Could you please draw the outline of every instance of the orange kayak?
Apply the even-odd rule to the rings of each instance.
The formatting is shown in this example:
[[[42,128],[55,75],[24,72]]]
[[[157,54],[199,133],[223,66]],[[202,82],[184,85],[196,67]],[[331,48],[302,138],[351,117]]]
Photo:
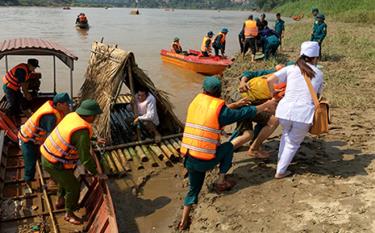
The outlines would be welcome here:
[[[226,68],[232,64],[232,61],[229,59],[218,57],[220,56],[201,57],[199,51],[189,50],[189,55],[177,54],[163,49],[160,53],[162,61],[170,63],[195,72],[207,75],[212,75],[221,74]]]

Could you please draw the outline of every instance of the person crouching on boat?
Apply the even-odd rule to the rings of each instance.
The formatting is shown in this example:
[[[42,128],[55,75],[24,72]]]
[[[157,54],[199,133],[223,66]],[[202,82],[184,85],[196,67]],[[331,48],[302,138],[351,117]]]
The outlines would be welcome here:
[[[203,57],[209,57],[212,52],[212,38],[214,34],[212,31],[209,31],[206,36],[205,35],[202,41],[201,48],[201,52]]]
[[[188,110],[184,132],[182,140],[180,152],[184,157],[184,167],[188,170],[189,184],[189,190],[184,200],[184,206],[181,220],[178,226],[180,230],[186,229],[189,224],[189,214],[193,204],[197,204],[199,194],[204,182],[206,172],[213,169],[219,164],[219,177],[214,187],[217,192],[221,192],[232,189],[236,182],[226,179],[226,174],[229,170],[232,164],[233,152],[233,146],[231,142],[226,142],[221,145],[220,139],[223,127],[240,120],[248,119],[250,120],[255,117],[256,113],[268,109],[274,110],[276,105],[276,101],[270,100],[263,104],[256,107],[252,106],[245,106],[249,103],[244,99],[226,106],[223,99],[220,98],[221,94],[221,81],[216,77],[206,77],[203,83],[203,93],[198,94],[190,104]]]
[[[53,99],[48,101],[41,106],[21,127],[18,136],[21,149],[24,161],[24,179],[26,183],[26,193],[32,193],[31,182],[33,181],[35,174],[35,168],[39,153],[39,148],[40,146],[55,127],[63,118],[70,110],[70,106],[73,102],[72,101],[67,93],[58,93]]]
[[[18,127],[19,120],[19,116],[21,112],[21,103],[24,95],[27,101],[32,101],[32,96],[28,90],[28,81],[31,77],[31,73],[34,72],[37,67],[39,67],[39,63],[37,59],[28,59],[27,64],[22,63],[14,67],[6,73],[2,80],[3,82],[3,90],[6,96],[7,101],[10,106],[6,114],[13,119]],[[23,96],[20,90],[22,88]]]
[[[228,32],[228,30],[227,28],[223,28],[219,34],[215,36],[215,37],[213,41],[212,46],[213,47],[215,52],[215,56],[219,56],[219,51],[220,49],[223,59],[225,56],[225,52],[226,36]]]
[[[155,97],[145,88],[139,86],[137,93],[135,97],[138,113],[138,117],[135,118],[133,122],[135,126],[136,125],[140,124],[141,128],[143,127],[149,134],[153,135],[156,143],[159,143],[161,140],[161,135],[157,128],[160,123],[157,111],[157,106]],[[127,110],[132,111],[131,107],[132,106],[128,105]]]
[[[80,194],[80,184],[74,174],[78,161],[93,175],[97,175],[96,165],[92,157],[90,150],[90,140],[93,134],[93,130],[91,125],[94,121],[96,116],[103,112],[96,101],[92,99],[88,99],[83,101],[78,109],[74,112],[68,114],[64,118],[51,133],[40,148],[42,156],[42,165],[45,171],[49,173],[51,177],[59,186],[58,193],[58,199],[56,205],[56,209],[62,209],[65,205],[66,214],[64,219],[69,222],[76,225],[81,224],[81,219],[73,213],[79,209],[78,202]],[[105,139],[98,139],[97,144],[105,144]],[[99,179],[106,179],[102,175]]]

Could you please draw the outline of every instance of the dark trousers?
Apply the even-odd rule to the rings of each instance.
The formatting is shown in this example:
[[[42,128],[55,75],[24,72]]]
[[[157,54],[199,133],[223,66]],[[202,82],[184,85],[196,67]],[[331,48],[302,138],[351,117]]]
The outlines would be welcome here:
[[[256,53],[256,39],[254,38],[246,38],[245,41],[244,47],[243,54],[247,54],[246,53],[250,47],[251,50],[253,55],[257,54]]]
[[[204,58],[205,57],[209,57],[209,56],[208,52],[201,52]]]
[[[220,51],[223,56],[223,49],[221,47],[213,46],[215,54],[215,56],[219,56]]]
[[[9,102],[10,107],[8,110],[7,115],[10,116],[17,117],[21,112],[21,104],[23,97],[22,93],[19,91],[15,91],[12,89],[8,88],[4,88],[4,90],[6,97],[8,104]]]
[[[241,53],[243,53],[244,49],[244,39],[240,34],[239,37],[239,42]]]
[[[322,41],[317,43],[319,43],[319,49],[320,47],[319,52],[319,57],[321,60],[322,54],[321,55],[322,46]]]
[[[22,141],[20,143],[21,150],[23,155],[24,163],[24,178],[26,182],[31,181],[33,180],[35,176],[35,172],[36,162],[38,158],[39,154],[39,145],[34,144],[33,142],[28,142],[26,143]]]

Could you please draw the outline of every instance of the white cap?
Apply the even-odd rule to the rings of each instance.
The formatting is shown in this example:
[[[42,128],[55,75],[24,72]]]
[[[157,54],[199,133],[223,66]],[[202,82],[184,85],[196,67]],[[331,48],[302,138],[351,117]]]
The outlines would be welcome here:
[[[304,55],[308,57],[319,57],[319,50],[320,50],[318,42],[312,41],[306,41],[301,44],[301,50],[300,55]]]

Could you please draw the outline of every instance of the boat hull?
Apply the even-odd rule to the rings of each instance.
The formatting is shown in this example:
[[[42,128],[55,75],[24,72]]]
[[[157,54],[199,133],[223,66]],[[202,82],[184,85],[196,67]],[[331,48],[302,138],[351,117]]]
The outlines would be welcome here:
[[[170,63],[186,69],[192,70],[192,71],[206,75],[212,75],[221,74],[232,62],[226,59],[220,59],[223,61],[216,61],[213,57],[208,58],[195,56],[187,56],[166,51],[167,50],[161,50],[161,60],[164,62]]]

